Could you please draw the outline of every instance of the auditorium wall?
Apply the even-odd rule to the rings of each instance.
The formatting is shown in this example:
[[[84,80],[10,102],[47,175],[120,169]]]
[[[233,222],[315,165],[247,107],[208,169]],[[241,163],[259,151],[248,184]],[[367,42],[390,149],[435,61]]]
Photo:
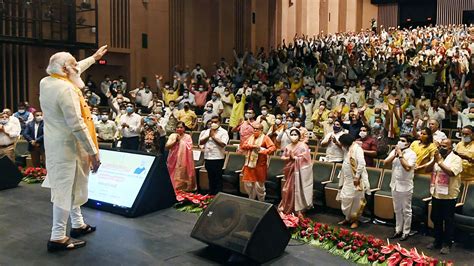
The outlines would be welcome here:
[[[224,57],[229,61],[233,61],[232,49],[242,52],[248,49],[255,52],[261,47],[267,49],[280,43],[282,39],[292,40],[296,33],[317,34],[321,31],[330,32],[356,30],[360,27],[366,28],[370,26],[370,18],[376,17],[377,7],[370,4],[370,0],[194,0],[100,0],[99,4],[98,29],[99,45],[108,44],[109,48],[106,65],[93,65],[88,72],[98,84],[106,73],[115,78],[122,74],[128,82],[130,88],[137,86],[140,80],[145,79],[155,89],[154,74],[160,74],[169,80],[173,66],[177,64],[193,66],[199,61],[210,73],[213,69],[213,63]],[[44,70],[47,65],[49,56],[57,50],[49,48],[30,47],[28,55],[29,59],[29,100],[33,105],[38,105],[38,82],[44,75]],[[70,52],[81,58],[91,55],[93,51],[78,50]],[[85,38],[92,36],[92,32],[85,32],[80,36]],[[338,17],[342,9],[345,15],[344,20]],[[147,48],[142,46],[147,38]]]

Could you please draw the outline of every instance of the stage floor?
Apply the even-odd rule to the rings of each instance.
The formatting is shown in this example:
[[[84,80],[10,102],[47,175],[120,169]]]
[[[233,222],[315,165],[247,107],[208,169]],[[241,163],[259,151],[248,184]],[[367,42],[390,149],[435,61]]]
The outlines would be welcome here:
[[[87,222],[97,226],[97,232],[85,237],[88,242],[86,247],[77,250],[50,254],[46,250],[46,243],[49,237],[52,215],[52,209],[49,200],[49,190],[42,188],[36,184],[31,185],[22,183],[20,187],[0,192],[0,265],[199,265],[220,264],[224,262],[220,257],[209,251],[207,245],[193,239],[189,235],[197,219],[197,215],[179,212],[171,208],[136,218],[128,218],[83,207],[83,213]],[[302,245],[298,242],[291,241],[284,254],[268,264],[275,265],[350,265],[349,262],[307,245]]]

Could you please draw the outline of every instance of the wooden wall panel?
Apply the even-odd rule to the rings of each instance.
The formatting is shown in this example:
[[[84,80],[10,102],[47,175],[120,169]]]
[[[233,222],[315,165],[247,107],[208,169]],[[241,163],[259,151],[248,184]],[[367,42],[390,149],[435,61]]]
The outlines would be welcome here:
[[[377,22],[378,26],[382,25],[386,28],[391,27],[396,27],[398,24],[399,19],[398,18],[398,4],[387,4],[383,5],[379,5],[378,10],[378,15]]]
[[[462,20],[463,10],[474,10],[474,0],[437,0],[437,18],[436,22],[441,25],[456,24],[461,24]]]
[[[27,47],[22,45],[0,43],[0,109],[6,108],[15,109],[20,101],[28,101],[29,90],[28,67]]]

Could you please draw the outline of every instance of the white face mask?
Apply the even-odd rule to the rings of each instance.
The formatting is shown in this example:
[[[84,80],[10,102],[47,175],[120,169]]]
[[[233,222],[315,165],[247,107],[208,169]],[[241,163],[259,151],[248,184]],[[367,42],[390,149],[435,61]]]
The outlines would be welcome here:
[[[278,126],[279,125],[282,123],[282,120],[280,119],[276,119],[275,122]]]
[[[261,112],[263,116],[266,116],[268,113],[268,111],[266,110],[262,110]]]
[[[402,149],[406,148],[407,144],[407,143],[399,141],[397,143],[397,148],[398,146],[401,150]]]
[[[43,120],[43,116],[36,116],[35,118],[36,122],[41,122]]]
[[[205,109],[209,112],[212,112],[212,107],[208,107]]]
[[[367,132],[363,131],[362,130],[359,134],[360,137],[363,138],[367,137]]]
[[[466,137],[462,137],[462,141],[465,143],[470,143],[472,140],[471,136],[464,136]]]
[[[292,135],[291,134],[290,139],[293,143],[297,142],[299,138],[297,137],[299,136]]]
[[[253,114],[247,113],[244,115],[246,116],[244,117],[248,119],[253,118]]]
[[[410,119],[405,119],[404,123],[405,121],[405,125],[406,123],[408,125],[412,123],[412,120]]]
[[[213,129],[214,130],[219,128],[219,125],[216,123],[212,123],[211,125],[211,129]]]
[[[294,122],[294,126],[298,128],[299,127],[301,126],[301,123],[299,122]]]
[[[122,114],[126,114],[126,110],[125,109],[121,109],[120,112]]]
[[[0,124],[2,125],[6,125],[8,123],[8,119],[0,119]]]

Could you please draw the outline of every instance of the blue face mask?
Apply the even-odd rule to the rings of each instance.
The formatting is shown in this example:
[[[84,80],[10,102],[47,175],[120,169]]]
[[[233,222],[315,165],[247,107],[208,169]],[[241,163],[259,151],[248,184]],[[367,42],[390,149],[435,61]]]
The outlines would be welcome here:
[[[126,109],[127,113],[132,113],[133,111],[133,107],[127,107]]]

